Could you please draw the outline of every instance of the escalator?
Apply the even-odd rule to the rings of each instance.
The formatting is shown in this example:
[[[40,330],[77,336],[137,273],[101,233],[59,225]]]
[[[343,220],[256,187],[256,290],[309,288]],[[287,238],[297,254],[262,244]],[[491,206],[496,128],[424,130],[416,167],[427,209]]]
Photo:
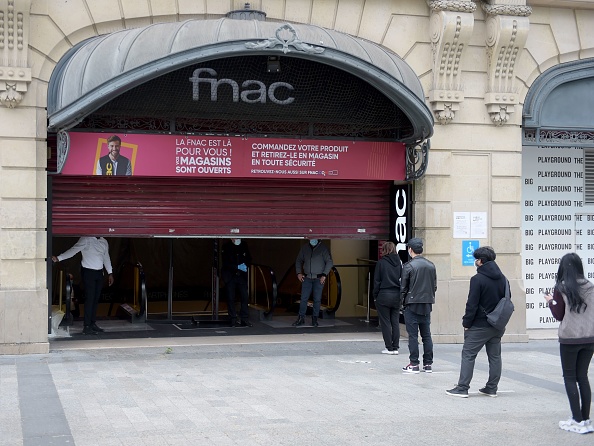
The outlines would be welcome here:
[[[121,321],[106,324],[115,330],[121,322],[157,324],[213,326],[228,326],[229,322],[224,282],[219,279],[218,262],[219,253],[217,247],[221,239],[132,239],[110,238],[110,255],[114,268],[114,284],[109,287],[106,275],[97,310],[98,321],[117,320]],[[286,252],[295,251],[302,241],[252,240],[251,244],[258,259],[275,261],[275,266],[254,262],[249,269],[248,289],[250,318],[254,321],[269,321],[275,317],[297,312],[300,300],[301,286],[294,273],[294,267],[287,258]],[[63,317],[62,328],[75,327],[74,333],[81,327],[84,313],[84,294],[80,266],[80,254],[52,266],[52,280],[49,284],[52,312]],[[340,305],[342,290],[339,272],[333,267],[323,290],[321,318],[332,318]],[[72,238],[55,238],[54,249],[60,253],[76,241]],[[279,285],[275,269],[288,267]],[[52,331],[51,323],[48,333]]]
[[[109,288],[106,280],[98,303],[97,316],[101,319],[115,318],[120,319],[127,319],[132,323],[144,323],[146,319],[147,298],[145,274],[141,264],[134,264],[127,262],[114,272],[114,284]],[[83,319],[85,300],[84,289],[78,271],[70,271],[58,264],[53,270],[52,285],[52,318],[60,318],[60,323],[50,323],[50,333],[56,333],[58,327],[69,333],[71,327]]]

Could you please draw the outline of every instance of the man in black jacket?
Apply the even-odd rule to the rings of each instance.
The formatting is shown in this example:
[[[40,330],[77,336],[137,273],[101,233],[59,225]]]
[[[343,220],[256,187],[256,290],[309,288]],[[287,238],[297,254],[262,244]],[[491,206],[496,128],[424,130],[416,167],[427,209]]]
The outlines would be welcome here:
[[[408,250],[411,260],[403,265],[400,289],[401,297],[405,310],[404,316],[408,339],[409,355],[410,363],[402,369],[406,373],[420,373],[418,337],[420,332],[423,344],[423,370],[428,373],[432,373],[433,355],[433,346],[430,329],[432,306],[435,302],[435,294],[437,287],[436,269],[433,263],[422,256],[423,248],[422,240],[418,238],[411,238],[408,243]]]
[[[248,295],[248,268],[251,264],[251,255],[246,243],[240,239],[233,239],[224,244],[222,251],[222,269],[221,276],[225,284],[230,322],[232,326],[236,326],[251,327],[252,325],[249,320]],[[239,291],[241,299],[240,316],[240,320],[238,322],[235,304],[236,291]]]
[[[501,298],[504,297],[507,284],[507,280],[495,262],[496,254],[491,247],[486,246],[477,248],[473,254],[478,273],[471,278],[465,313],[462,320],[464,331],[464,344],[461,356],[461,366],[459,380],[457,386],[445,392],[449,395],[467,398],[470,385],[473,375],[475,360],[478,353],[485,345],[489,364],[489,375],[487,383],[484,388],[479,389],[479,393],[492,397],[496,397],[498,384],[501,376],[502,365],[501,356],[501,338],[506,330],[499,330],[489,324],[487,320],[487,314],[493,310]]]

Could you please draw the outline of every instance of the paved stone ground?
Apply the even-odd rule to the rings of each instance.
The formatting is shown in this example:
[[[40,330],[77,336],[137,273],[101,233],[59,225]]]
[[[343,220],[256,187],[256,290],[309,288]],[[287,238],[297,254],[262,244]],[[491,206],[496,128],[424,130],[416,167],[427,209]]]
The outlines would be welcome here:
[[[408,443],[430,445],[594,445],[594,434],[580,435],[561,431],[556,424],[570,415],[562,380],[556,340],[537,340],[524,344],[504,344],[503,349],[504,372],[497,399],[475,393],[486,382],[487,362],[484,351],[478,356],[470,399],[458,399],[444,393],[457,382],[461,345],[435,345],[434,374],[405,375],[399,370],[409,362],[405,339],[398,357],[379,354],[383,346],[380,333],[356,334],[310,334],[279,336],[236,336],[214,339],[205,338],[163,339],[149,347],[120,343],[116,349],[109,341],[88,344],[72,342],[53,344],[49,355],[0,356],[0,445],[135,445],[395,445]]]

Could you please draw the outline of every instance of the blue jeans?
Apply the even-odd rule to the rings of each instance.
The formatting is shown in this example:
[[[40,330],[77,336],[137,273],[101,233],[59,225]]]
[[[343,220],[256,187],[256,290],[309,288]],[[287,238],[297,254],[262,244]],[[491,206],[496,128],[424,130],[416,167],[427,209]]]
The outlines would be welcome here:
[[[313,290],[313,310],[312,315],[318,318],[320,309],[323,289],[323,286],[320,282],[319,278],[308,278],[306,277],[302,283],[301,294],[301,298],[299,310],[299,316],[304,317],[306,313],[308,300]]]
[[[501,338],[506,330],[499,330],[493,327],[476,327],[474,326],[464,331],[464,343],[461,356],[461,366],[458,387],[465,390],[469,389],[473,374],[476,356],[485,345],[489,364],[489,373],[488,380],[485,386],[488,390],[497,391],[502,369],[501,352]]]
[[[423,365],[431,365],[433,362],[433,346],[430,329],[431,314],[423,315],[416,314],[406,307],[404,314],[406,328],[408,335],[409,358],[412,365],[419,365],[419,353],[418,336],[420,331],[423,344]]]

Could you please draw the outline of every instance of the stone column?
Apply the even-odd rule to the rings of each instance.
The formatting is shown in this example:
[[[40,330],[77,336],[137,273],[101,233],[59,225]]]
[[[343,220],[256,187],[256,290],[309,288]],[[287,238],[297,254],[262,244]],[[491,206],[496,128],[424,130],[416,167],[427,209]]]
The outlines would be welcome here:
[[[0,354],[43,353],[48,352],[48,306],[46,286],[46,202],[46,177],[45,168],[47,159],[45,139],[45,124],[39,128],[37,122],[45,122],[45,104],[37,107],[35,95],[26,94],[32,80],[28,59],[29,15],[32,0],[0,0]]]

